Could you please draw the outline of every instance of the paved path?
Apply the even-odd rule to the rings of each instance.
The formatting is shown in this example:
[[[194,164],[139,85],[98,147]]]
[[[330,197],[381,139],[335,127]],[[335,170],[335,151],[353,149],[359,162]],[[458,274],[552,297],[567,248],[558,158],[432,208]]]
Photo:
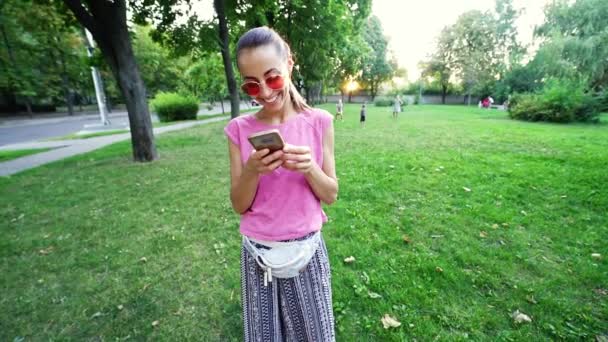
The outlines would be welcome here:
[[[76,155],[88,152],[118,142],[130,139],[130,133],[122,133],[113,135],[84,139],[78,139],[58,141],[36,142],[31,142],[0,146],[0,150],[15,150],[45,148],[56,148],[52,150],[36,154],[26,156],[16,159],[0,163],[0,176],[9,176],[19,172],[52,162]],[[154,128],[155,135],[218,121],[227,120],[229,116],[201,120],[184,122],[168,126]]]

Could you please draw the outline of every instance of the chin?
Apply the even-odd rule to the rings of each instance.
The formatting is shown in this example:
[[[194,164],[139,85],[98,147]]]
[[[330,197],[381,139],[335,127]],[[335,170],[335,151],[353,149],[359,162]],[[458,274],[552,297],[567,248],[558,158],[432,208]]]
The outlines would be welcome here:
[[[282,91],[276,95],[280,98],[278,98],[272,103],[266,103],[268,102],[262,100],[258,100],[258,102],[262,102],[264,108],[270,111],[277,111],[282,109],[285,105],[286,98],[285,97],[285,91]]]

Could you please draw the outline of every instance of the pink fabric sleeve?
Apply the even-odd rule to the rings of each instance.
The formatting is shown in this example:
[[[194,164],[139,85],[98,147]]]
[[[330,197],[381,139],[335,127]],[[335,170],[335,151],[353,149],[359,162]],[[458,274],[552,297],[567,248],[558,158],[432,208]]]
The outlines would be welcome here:
[[[330,127],[333,122],[333,116],[326,111],[324,110],[320,110],[319,113],[319,126],[322,139],[325,135],[326,130],[327,131],[328,127]]]
[[[237,122],[236,119],[233,119],[225,126],[224,131],[226,135],[236,146],[240,146],[239,131],[239,127]]]

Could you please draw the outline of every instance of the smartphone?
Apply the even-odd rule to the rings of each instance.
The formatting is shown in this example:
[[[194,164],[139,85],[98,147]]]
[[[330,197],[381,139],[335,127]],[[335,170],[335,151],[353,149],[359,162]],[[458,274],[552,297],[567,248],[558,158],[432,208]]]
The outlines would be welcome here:
[[[255,133],[249,136],[248,140],[257,151],[267,148],[270,150],[270,154],[278,150],[282,150],[285,144],[283,139],[277,129],[273,129],[271,130],[267,130]]]

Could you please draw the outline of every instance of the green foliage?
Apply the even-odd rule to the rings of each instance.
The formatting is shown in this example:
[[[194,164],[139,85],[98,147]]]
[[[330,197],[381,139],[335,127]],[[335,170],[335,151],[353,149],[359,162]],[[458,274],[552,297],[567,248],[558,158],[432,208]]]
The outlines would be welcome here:
[[[363,83],[370,91],[372,98],[377,94],[380,84],[392,78],[397,68],[397,63],[392,60],[388,60],[387,51],[388,42],[386,37],[384,36],[381,24],[377,17],[371,16],[366,22],[363,33],[363,37],[371,49],[370,53],[364,57],[362,74],[360,78]]]
[[[186,92],[203,101],[210,102],[220,101],[226,97],[227,93],[226,79],[222,59],[220,53],[213,53],[197,58],[197,61],[190,65],[183,75],[181,89]]]
[[[413,104],[415,105],[419,105],[420,103],[420,99],[421,101],[419,93],[416,93],[414,97],[414,99]]]
[[[545,12],[545,23],[536,30],[536,34],[545,40],[537,55],[545,55],[543,59],[546,77],[560,77],[565,73],[587,81],[587,88],[597,89],[608,86],[608,2],[604,0],[579,0],[575,2],[557,1],[547,6]]]
[[[190,95],[182,95],[175,93],[171,93],[159,92],[151,102],[151,106],[158,116],[160,121],[164,122],[180,120],[192,120],[196,119],[199,106],[198,105],[198,100],[194,97]]]
[[[579,82],[564,80],[558,80],[554,79],[547,82],[542,91],[536,94],[518,94],[513,96],[510,102],[509,109],[509,113],[511,118],[529,121],[544,121],[560,123],[579,122],[597,122],[599,114],[598,110],[597,101],[592,95],[585,93],[583,84]]]
[[[387,107],[392,106],[394,101],[392,98],[382,97],[376,97],[374,100],[374,105],[378,107]]]
[[[180,79],[184,73],[186,66],[191,61],[186,57],[178,57],[172,55],[169,49],[152,40],[151,36],[152,28],[149,26],[136,26],[132,35],[133,52],[136,58],[142,79],[149,94],[155,94],[160,91],[174,91],[178,90]]]
[[[87,93],[87,86],[91,83],[90,72],[86,62],[82,36],[73,23],[73,18],[69,13],[59,13],[54,4],[29,0],[8,0],[0,2],[0,66],[0,91],[22,103],[26,101],[34,104],[64,103],[72,93]]]

